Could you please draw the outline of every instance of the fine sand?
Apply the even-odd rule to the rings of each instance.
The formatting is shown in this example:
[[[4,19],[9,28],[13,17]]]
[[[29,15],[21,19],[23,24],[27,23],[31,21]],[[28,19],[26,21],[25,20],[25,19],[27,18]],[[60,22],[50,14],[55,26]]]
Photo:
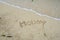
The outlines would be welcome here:
[[[6,4],[0,3],[0,40],[60,40],[60,20],[56,20],[46,16],[40,16],[33,12],[32,11],[28,11],[23,9],[10,6]]]
[[[8,3],[16,5],[27,8],[30,8],[40,13],[51,16],[56,18],[60,18],[60,0],[32,0],[34,1],[30,0],[1,0],[7,2],[8,2]]]

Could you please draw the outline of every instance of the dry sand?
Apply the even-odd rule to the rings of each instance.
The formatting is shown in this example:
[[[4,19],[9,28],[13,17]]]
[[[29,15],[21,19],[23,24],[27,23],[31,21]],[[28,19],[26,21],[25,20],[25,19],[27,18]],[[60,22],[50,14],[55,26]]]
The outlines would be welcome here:
[[[0,40],[60,40],[60,20],[56,20],[45,16],[40,16],[35,13],[31,11],[27,11],[20,8],[13,7],[2,3],[0,3]]]

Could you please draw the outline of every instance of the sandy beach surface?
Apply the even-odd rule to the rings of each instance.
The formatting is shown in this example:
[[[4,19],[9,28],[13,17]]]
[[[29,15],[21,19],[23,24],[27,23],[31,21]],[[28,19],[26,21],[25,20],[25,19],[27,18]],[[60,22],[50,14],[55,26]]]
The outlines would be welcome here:
[[[3,1],[8,2],[8,3],[16,5],[27,8],[32,9],[40,13],[51,16],[56,18],[60,18],[60,0],[32,0],[34,1],[30,0],[0,0]]]
[[[17,8],[10,5],[4,4],[5,3],[0,3],[0,40],[60,40],[60,20],[56,20],[52,18],[46,16],[42,16],[41,14],[41,16],[36,14],[37,13],[31,12],[33,11],[28,11],[21,8]]]

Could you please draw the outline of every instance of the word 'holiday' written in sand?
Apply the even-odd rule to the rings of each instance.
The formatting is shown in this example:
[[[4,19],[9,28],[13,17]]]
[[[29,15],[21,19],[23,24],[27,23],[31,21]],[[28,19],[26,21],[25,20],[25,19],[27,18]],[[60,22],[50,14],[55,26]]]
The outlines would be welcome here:
[[[38,24],[42,24],[40,23],[45,24],[46,22],[47,21],[39,20],[31,20],[27,21],[20,21],[19,23],[21,27],[31,25]]]

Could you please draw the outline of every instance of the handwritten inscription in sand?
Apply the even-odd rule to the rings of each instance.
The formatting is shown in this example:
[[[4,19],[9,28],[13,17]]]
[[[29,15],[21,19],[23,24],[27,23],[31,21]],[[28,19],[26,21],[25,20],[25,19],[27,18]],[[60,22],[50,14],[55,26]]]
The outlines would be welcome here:
[[[45,24],[46,22],[47,21],[39,20],[32,20],[28,21],[20,21],[19,23],[21,27],[31,25],[38,24],[42,24],[40,23]]]

